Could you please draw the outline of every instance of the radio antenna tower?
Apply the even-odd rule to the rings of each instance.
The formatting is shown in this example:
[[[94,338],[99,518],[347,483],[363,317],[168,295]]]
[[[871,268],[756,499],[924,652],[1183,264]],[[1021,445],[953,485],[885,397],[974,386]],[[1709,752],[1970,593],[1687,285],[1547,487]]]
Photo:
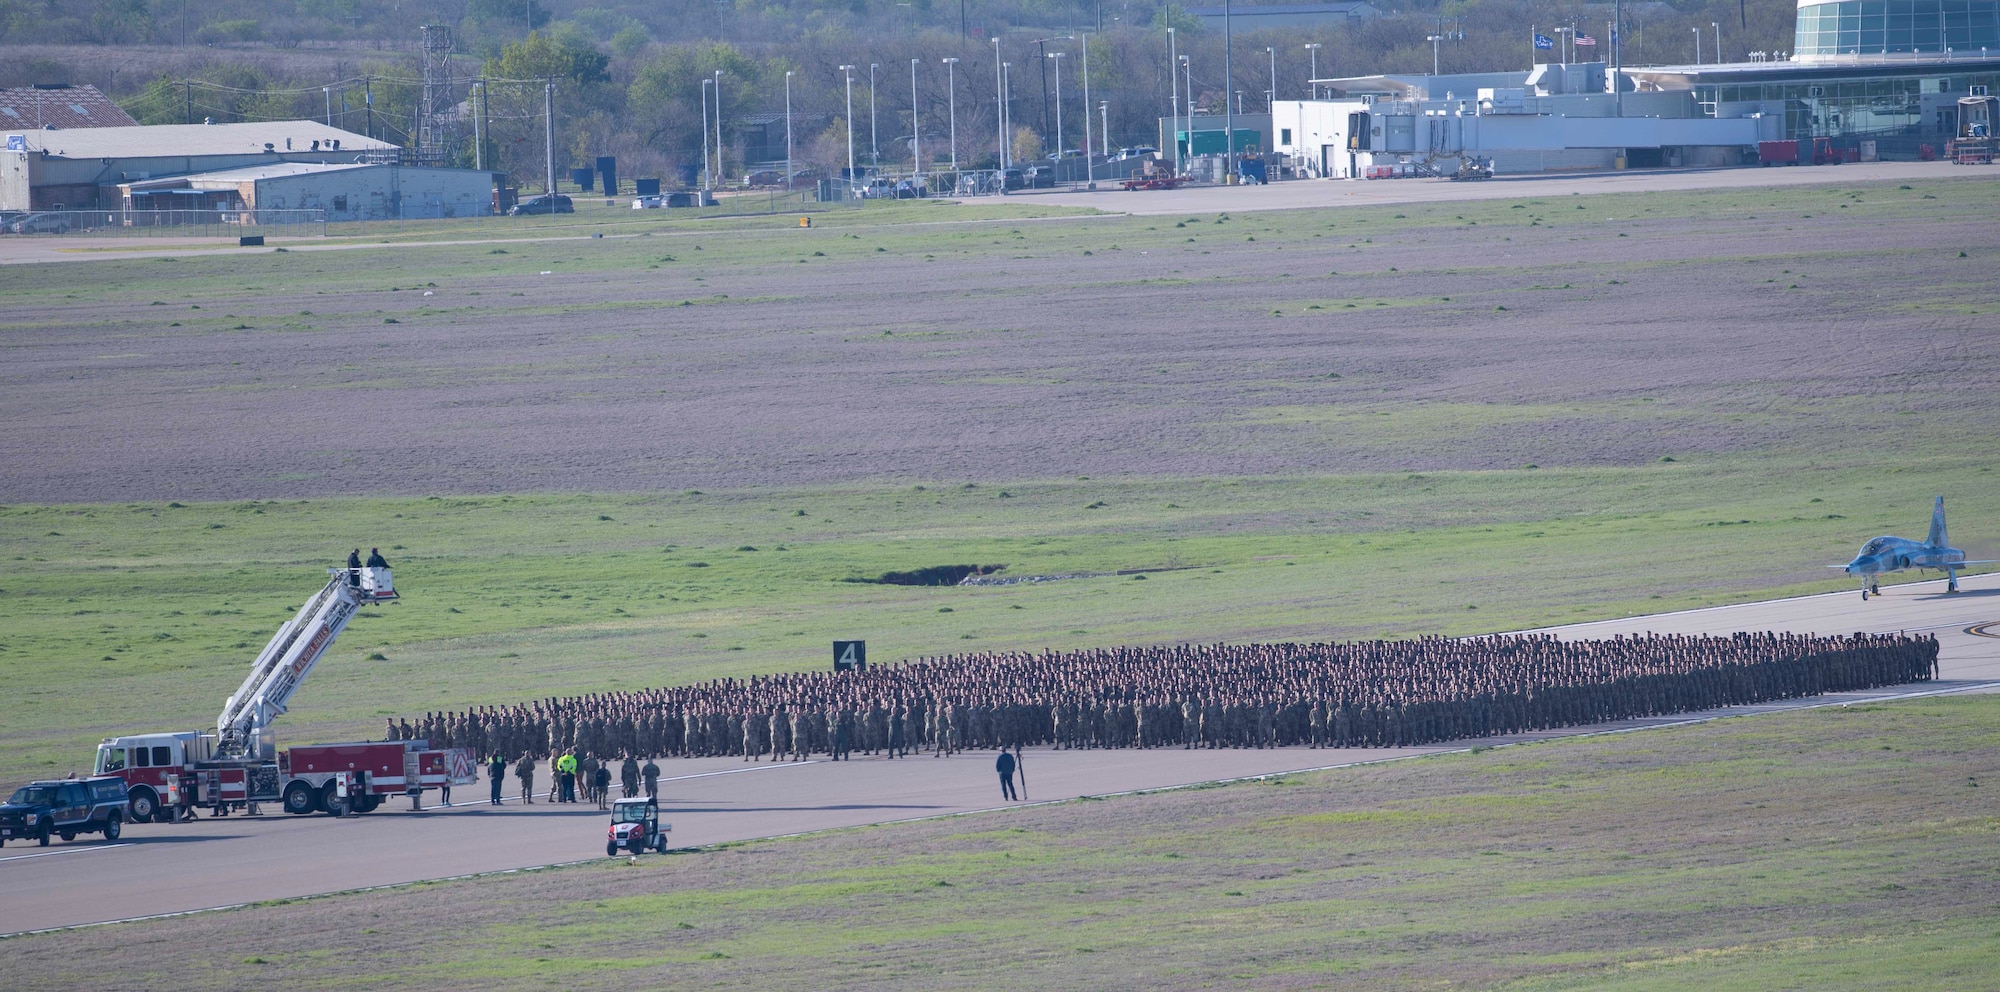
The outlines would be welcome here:
[[[417,164],[434,167],[448,165],[454,150],[458,112],[450,61],[454,46],[451,28],[440,25],[422,25],[423,84],[418,127],[416,156]]]

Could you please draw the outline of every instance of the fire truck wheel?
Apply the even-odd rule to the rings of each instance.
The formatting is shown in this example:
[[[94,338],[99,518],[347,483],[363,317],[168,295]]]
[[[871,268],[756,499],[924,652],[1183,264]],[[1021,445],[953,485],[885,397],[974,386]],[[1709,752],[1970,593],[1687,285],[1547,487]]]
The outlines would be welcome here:
[[[352,807],[354,812],[362,814],[369,813],[379,807],[381,796],[363,793],[352,798]]]
[[[116,842],[122,834],[122,823],[120,818],[114,814],[106,821],[103,831],[103,837],[108,842]]]
[[[314,811],[317,801],[316,793],[304,782],[293,782],[287,786],[283,794],[283,807],[288,814],[303,815]]]
[[[149,789],[142,787],[132,791],[128,797],[129,813],[132,823],[145,823],[151,821],[157,811],[157,801],[153,792]]]
[[[319,807],[330,814],[337,816],[343,815],[347,808],[347,801],[338,795],[338,786],[332,782],[328,782],[322,790],[319,799]]]

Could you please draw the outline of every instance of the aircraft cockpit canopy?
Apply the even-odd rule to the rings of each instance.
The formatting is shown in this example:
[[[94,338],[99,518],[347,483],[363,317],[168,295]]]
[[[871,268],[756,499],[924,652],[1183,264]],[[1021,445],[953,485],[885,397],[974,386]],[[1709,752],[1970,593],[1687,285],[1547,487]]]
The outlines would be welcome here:
[[[1861,555],[1875,555],[1887,550],[1892,539],[1888,537],[1877,537],[1867,542],[1861,550]]]

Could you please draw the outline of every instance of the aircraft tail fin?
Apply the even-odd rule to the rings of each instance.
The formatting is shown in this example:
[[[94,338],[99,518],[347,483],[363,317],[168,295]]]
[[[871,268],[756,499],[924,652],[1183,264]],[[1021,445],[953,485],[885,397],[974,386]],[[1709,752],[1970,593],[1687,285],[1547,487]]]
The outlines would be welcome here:
[[[1937,496],[1935,500],[1933,516],[1926,541],[1927,545],[1935,547],[1946,546],[1948,542],[1944,504],[1943,496]]]

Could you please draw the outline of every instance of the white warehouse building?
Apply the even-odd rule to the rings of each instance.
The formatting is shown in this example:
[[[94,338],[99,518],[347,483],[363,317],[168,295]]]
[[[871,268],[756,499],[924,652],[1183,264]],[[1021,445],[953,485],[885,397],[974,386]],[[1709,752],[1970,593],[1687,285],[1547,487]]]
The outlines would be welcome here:
[[[394,164],[281,162],[211,172],[119,183],[120,204],[129,224],[145,224],[150,215],[167,222],[182,222],[180,211],[217,211],[240,214],[251,223],[271,223],[318,218],[319,210],[329,222],[392,219],[427,219],[476,216],[492,213],[492,173],[483,171],[407,166]]]
[[[1279,101],[1273,108],[1274,148],[1301,177],[1358,178],[1384,174],[1382,170],[1452,171],[1465,159],[1490,159],[1494,171],[1512,174],[1568,169],[1603,169],[1627,166],[1741,165],[1760,141],[1781,138],[1783,119],[1756,114],[1725,118],[1702,115],[1689,90],[1607,93],[1604,63],[1538,65],[1534,72],[1425,77],[1379,76],[1317,82],[1342,94],[1337,100]]]

